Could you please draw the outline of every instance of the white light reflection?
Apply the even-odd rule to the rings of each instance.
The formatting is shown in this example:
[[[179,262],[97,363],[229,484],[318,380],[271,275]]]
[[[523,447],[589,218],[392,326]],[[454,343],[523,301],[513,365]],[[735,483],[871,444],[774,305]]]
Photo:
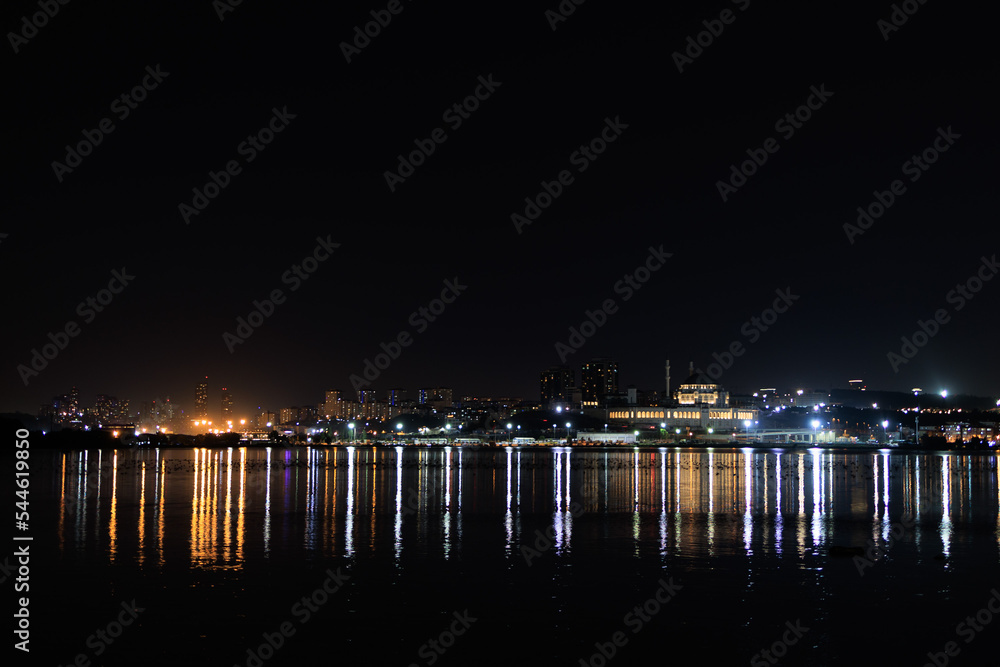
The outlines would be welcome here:
[[[883,539],[887,544],[889,537],[890,527],[889,504],[889,469],[890,465],[888,453],[883,453],[881,457],[881,462],[883,475],[882,516],[882,535]]]
[[[943,552],[946,558],[950,555],[950,545],[952,529],[951,486],[951,463],[953,456],[949,454],[943,454],[941,477],[942,493],[942,511],[941,536]]]
[[[640,543],[639,545],[640,531],[639,498],[638,487],[639,474],[638,465],[638,449],[633,449],[633,485],[634,489],[633,498],[633,538],[634,552],[636,556],[640,556]]]
[[[812,542],[814,547],[818,546],[821,541],[821,523],[822,501],[822,451],[815,448],[810,450],[812,454],[813,474],[813,504],[812,527]]]
[[[513,537],[512,495],[512,461],[513,451],[510,447],[505,450],[507,455],[506,476],[506,499],[505,530],[506,534],[505,551],[506,555],[510,556],[512,547]]]
[[[403,447],[398,445],[395,449],[396,457],[396,508],[394,524],[394,553],[396,561],[400,560],[402,548],[402,503]]]
[[[798,510],[796,526],[798,554],[801,557],[805,555],[805,544],[806,522],[807,520],[805,510],[805,453],[797,453],[798,463],[798,475],[797,479],[798,499]]]
[[[313,465],[313,452],[312,447],[306,446],[306,462],[307,466],[306,475],[305,506],[305,523],[303,533],[303,546],[308,550],[313,547],[314,513],[314,492]],[[296,474],[296,482],[298,481]],[[298,486],[296,483],[296,491]]]
[[[354,555],[353,535],[354,521],[354,480],[355,458],[355,447],[347,446],[348,460],[348,473],[347,504],[345,523],[345,551],[347,556],[350,557]]]
[[[463,476],[462,455],[463,453],[461,448],[459,448],[458,465],[458,482],[457,525],[457,541],[461,546],[463,535],[462,495],[462,484]]]
[[[782,473],[781,466],[781,453],[776,453],[776,483],[775,524],[775,534],[774,538],[775,544],[775,551],[779,556],[782,552],[783,526],[783,519],[781,501]]]
[[[263,534],[264,544],[264,553],[265,557],[269,557],[270,553],[270,531],[271,517],[270,512],[271,508],[270,497],[270,487],[271,463],[272,451],[271,447],[266,447],[266,464],[265,501],[265,513]]]
[[[446,464],[444,471],[445,477],[445,497],[443,501],[443,508],[444,512],[443,521],[444,543],[444,555],[447,560],[451,555],[451,510],[450,506],[451,490],[451,471],[452,447],[446,446],[444,453]]]
[[[743,528],[744,548],[747,555],[752,555],[752,515],[751,511],[752,493],[752,467],[751,456],[745,449],[741,452],[744,460],[744,509]]]
[[[555,461],[553,487],[554,491],[553,529],[555,535],[554,544],[556,553],[561,555],[564,547],[564,523],[562,520],[562,508],[561,504],[562,498],[562,464],[564,451],[559,450],[555,450]]]

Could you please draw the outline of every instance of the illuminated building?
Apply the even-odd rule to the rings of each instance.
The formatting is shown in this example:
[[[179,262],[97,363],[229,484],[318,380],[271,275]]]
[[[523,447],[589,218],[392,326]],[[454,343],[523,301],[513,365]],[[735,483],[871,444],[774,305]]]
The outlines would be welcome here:
[[[194,418],[199,419],[208,419],[208,399],[207,382],[201,382],[196,385],[195,398]],[[207,380],[207,375],[205,379]]]
[[[228,388],[224,387],[221,389],[222,395],[221,401],[222,419],[224,422],[233,419],[233,399],[229,392]]]
[[[696,371],[676,390],[675,397],[677,405],[673,407],[630,407],[626,409],[613,409],[608,411],[608,419],[618,424],[659,426],[663,424],[666,429],[691,428],[702,430],[740,431],[745,428],[745,421],[757,421],[759,414],[755,408],[731,406],[728,392],[702,373]]]
[[[618,393],[618,363],[610,359],[597,358],[582,365],[581,372],[581,384],[583,405],[593,407],[605,401],[605,397]]]
[[[433,408],[441,410],[450,409],[453,404],[453,391],[451,388],[439,387],[433,388],[422,388],[418,390],[418,403],[431,406]]]
[[[540,375],[540,401],[544,406],[553,402],[565,403],[571,401],[575,380],[575,374],[572,368],[565,366],[553,366],[543,371]]]

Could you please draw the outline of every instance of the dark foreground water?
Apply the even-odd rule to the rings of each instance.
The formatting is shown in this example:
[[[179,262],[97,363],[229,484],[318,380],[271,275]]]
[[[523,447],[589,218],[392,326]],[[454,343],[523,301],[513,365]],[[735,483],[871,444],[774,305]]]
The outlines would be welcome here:
[[[332,447],[328,448],[32,452],[31,664],[160,665],[581,665],[899,665],[957,665],[1000,665],[1000,612],[1000,565],[1000,492],[995,454],[740,450]]]

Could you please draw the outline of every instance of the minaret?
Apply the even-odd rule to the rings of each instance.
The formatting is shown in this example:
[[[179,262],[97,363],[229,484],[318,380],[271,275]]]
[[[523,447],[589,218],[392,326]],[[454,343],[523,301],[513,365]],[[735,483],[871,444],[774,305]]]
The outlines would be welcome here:
[[[665,369],[666,373],[666,393],[665,398],[669,400],[670,394],[670,360],[666,360],[666,365]]]

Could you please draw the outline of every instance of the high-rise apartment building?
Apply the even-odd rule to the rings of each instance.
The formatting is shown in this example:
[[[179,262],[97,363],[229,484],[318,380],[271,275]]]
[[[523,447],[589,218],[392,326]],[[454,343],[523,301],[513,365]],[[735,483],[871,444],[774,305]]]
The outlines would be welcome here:
[[[547,369],[540,374],[540,400],[543,405],[548,404],[554,401],[566,402],[571,400],[570,391],[574,386],[575,375],[573,370],[566,366],[555,366]]]
[[[583,403],[587,406],[596,406],[603,402],[606,396],[617,394],[618,390],[618,366],[616,361],[604,358],[599,358],[583,364],[581,370],[581,386]]]
[[[453,392],[452,388],[438,387],[432,388],[422,388],[418,390],[418,403],[428,405],[436,409],[444,409],[451,408],[453,404]]]
[[[195,419],[208,419],[208,382],[201,382],[196,385],[195,394],[195,406],[193,414]],[[207,375],[204,379],[207,381]]]
[[[221,392],[222,392],[221,403],[222,421],[225,422],[233,420],[233,399],[227,387],[222,387]]]

